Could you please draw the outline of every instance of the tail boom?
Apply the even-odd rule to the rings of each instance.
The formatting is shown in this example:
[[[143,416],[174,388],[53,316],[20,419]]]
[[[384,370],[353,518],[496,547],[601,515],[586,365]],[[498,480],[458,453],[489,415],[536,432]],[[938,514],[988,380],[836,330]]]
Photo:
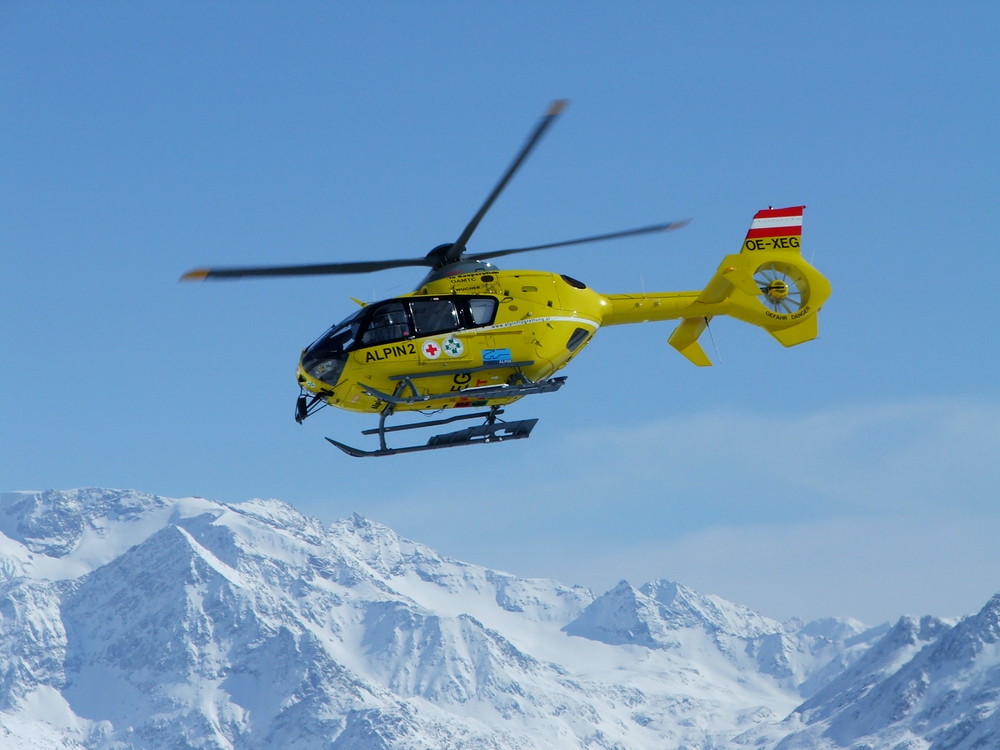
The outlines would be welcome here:
[[[716,272],[701,291],[606,296],[602,325],[681,319],[680,323],[669,339],[670,344],[696,365],[709,366],[711,362],[697,341],[712,316],[726,315],[763,328],[787,348],[815,338],[818,334],[817,315],[832,290],[825,277],[802,257],[800,249],[804,205],[779,209],[769,208],[757,212],[739,253],[724,257]]]

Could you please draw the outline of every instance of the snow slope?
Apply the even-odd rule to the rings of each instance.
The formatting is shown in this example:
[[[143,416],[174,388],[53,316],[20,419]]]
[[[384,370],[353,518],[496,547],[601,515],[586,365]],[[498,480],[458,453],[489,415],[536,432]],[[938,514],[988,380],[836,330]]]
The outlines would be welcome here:
[[[626,581],[600,596],[549,580],[525,579],[451,559],[358,515],[326,527],[276,499],[228,505],[199,498],[170,499],[133,491],[87,489],[0,494],[0,748],[24,748],[587,748],[858,747],[867,746],[974,747],[966,742],[995,737],[1000,653],[1000,598],[960,624],[903,619],[893,628],[866,629],[854,620],[778,623],[741,606],[660,579],[635,588]]]

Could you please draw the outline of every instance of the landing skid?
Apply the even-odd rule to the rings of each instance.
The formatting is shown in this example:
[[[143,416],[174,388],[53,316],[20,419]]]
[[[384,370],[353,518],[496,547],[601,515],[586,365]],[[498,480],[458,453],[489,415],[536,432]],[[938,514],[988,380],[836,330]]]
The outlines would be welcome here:
[[[460,415],[444,419],[385,427],[383,415],[378,429],[366,430],[361,434],[378,434],[380,438],[380,448],[372,451],[366,451],[345,444],[328,437],[327,441],[349,455],[356,457],[381,456],[424,451],[484,443],[527,438],[538,419],[531,419],[508,422],[498,420],[497,415],[504,413],[500,408],[494,407],[488,411]],[[390,432],[436,426],[451,423],[459,420],[481,418],[486,420],[483,424],[433,436],[423,445],[416,445],[390,449],[386,444],[385,433]]]
[[[376,450],[366,451],[326,437],[327,441],[347,454],[354,457],[383,456],[528,438],[538,420],[534,418],[509,422],[498,419],[503,410],[497,405],[486,411],[457,415],[442,419],[389,426],[385,424],[387,418],[393,414],[397,405],[406,405],[455,397],[455,393],[428,395],[419,395],[410,378],[402,378],[394,394],[386,394],[370,388],[365,389],[372,395],[384,401],[387,405],[381,410],[378,428],[362,431],[366,435],[378,435],[380,447]],[[565,376],[538,382],[524,381],[508,385],[466,389],[460,393],[475,400],[493,398],[507,398],[556,391],[565,383]],[[439,426],[467,419],[484,419],[483,424],[432,436],[425,444],[391,448],[387,446],[386,435],[391,432]],[[413,395],[404,395],[408,389]]]

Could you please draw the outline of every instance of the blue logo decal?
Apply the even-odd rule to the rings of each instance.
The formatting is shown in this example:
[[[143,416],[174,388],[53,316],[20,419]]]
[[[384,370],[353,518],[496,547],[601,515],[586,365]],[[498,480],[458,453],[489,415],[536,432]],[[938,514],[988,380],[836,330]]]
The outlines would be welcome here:
[[[486,349],[482,351],[484,364],[489,363],[508,363],[512,361],[512,356],[510,348],[503,348],[501,349]]]

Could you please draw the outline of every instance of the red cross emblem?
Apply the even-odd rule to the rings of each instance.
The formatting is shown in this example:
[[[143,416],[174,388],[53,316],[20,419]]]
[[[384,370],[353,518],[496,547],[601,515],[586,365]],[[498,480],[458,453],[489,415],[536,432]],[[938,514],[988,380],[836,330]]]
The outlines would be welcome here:
[[[430,359],[436,359],[441,355],[441,350],[437,343],[433,341],[429,341],[423,344],[422,351],[425,356]]]

